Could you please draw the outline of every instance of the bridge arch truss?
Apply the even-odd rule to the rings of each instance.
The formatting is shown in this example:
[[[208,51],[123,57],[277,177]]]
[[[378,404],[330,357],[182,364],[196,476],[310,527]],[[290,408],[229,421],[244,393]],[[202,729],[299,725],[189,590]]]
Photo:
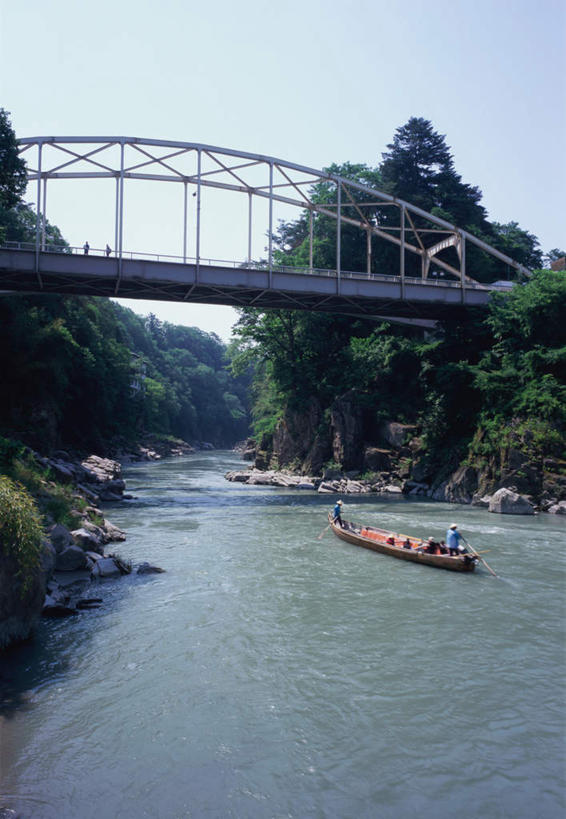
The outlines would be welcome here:
[[[319,214],[336,221],[336,276],[338,293],[342,274],[341,251],[342,227],[348,224],[366,235],[366,271],[356,271],[371,276],[372,240],[376,237],[398,248],[398,270],[382,272],[399,276],[402,294],[405,278],[405,262],[408,253],[420,258],[420,279],[427,281],[432,265],[463,288],[476,283],[466,270],[466,245],[471,244],[523,275],[530,272],[517,262],[466,231],[409,203],[362,183],[327,172],[272,157],[198,143],[123,137],[76,137],[32,137],[19,139],[19,151],[28,163],[28,181],[37,185],[35,251],[37,260],[46,243],[47,187],[50,180],[93,179],[115,179],[115,254],[118,260],[117,293],[119,289],[123,254],[124,214],[124,186],[129,179],[171,183],[183,186],[183,255],[178,260],[187,262],[188,233],[187,216],[189,190],[196,199],[196,233],[194,243],[197,272],[201,257],[201,210],[203,189],[210,188],[242,194],[247,197],[248,227],[246,264],[252,264],[252,216],[255,199],[262,199],[268,203],[267,258],[258,263],[269,270],[270,285],[274,262],[273,233],[273,212],[275,203],[293,206],[308,215],[309,272],[313,273],[313,223]],[[333,201],[321,202],[313,194],[322,182],[334,191]],[[457,253],[457,262],[446,260],[446,253],[452,247]],[[393,224],[383,215],[392,208],[398,215]]]

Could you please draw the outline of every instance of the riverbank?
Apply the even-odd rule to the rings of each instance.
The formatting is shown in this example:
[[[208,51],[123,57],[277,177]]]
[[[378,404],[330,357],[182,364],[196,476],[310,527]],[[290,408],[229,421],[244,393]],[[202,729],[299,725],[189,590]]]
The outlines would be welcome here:
[[[336,477],[328,477],[295,475],[287,471],[263,470],[250,467],[244,470],[233,470],[225,474],[226,480],[253,486],[268,486],[292,488],[315,491],[320,494],[364,495],[369,494],[384,496],[404,495],[410,497],[427,497],[433,500],[446,502],[446,498],[429,491],[428,485],[411,480],[403,480],[399,476],[388,473],[377,474],[368,478],[360,477],[358,472],[337,475],[335,469],[329,472]],[[543,509],[532,503],[531,498],[507,488],[501,488],[491,495],[473,496],[469,501],[456,497],[452,502],[485,508],[494,513],[521,515],[532,515],[543,510],[551,514],[566,515],[566,501],[557,501]]]
[[[100,606],[102,600],[92,592],[91,582],[105,578],[116,578],[131,573],[133,569],[140,573],[156,573],[162,570],[146,562],[135,567],[110,548],[111,544],[125,542],[126,533],[107,519],[101,507],[106,503],[134,499],[125,492],[126,486],[122,474],[122,463],[157,461],[165,457],[178,457],[195,452],[197,447],[175,438],[150,435],[144,437],[138,444],[125,450],[115,443],[113,448],[122,460],[94,454],[86,456],[60,449],[45,456],[20,444],[3,439],[2,457],[5,471],[13,482],[14,491],[28,492],[43,518],[43,532],[38,561],[24,569],[10,550],[0,548],[0,650],[29,638],[41,616],[52,618],[69,617]],[[204,443],[196,445],[208,449],[212,445]]]

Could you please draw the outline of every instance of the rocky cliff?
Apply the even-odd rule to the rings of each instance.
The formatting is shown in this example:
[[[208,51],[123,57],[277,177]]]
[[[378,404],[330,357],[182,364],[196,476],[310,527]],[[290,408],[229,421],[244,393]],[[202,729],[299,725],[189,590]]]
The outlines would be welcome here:
[[[509,511],[513,505],[511,495],[516,494],[515,512],[525,508],[524,501],[534,510],[566,513],[566,461],[560,458],[550,443],[541,442],[525,424],[518,421],[511,426],[497,453],[488,458],[477,457],[471,447],[468,458],[462,462],[443,460],[441,452],[431,456],[419,435],[419,427],[391,420],[371,424],[356,392],[351,390],[338,398],[326,412],[313,398],[304,411],[287,411],[272,436],[264,436],[256,452],[254,468],[319,477],[319,481],[364,479],[364,485],[378,488],[397,486],[406,494],[421,495],[445,502],[484,505],[495,511]],[[490,498],[502,489],[507,490],[505,504],[490,504]],[[344,481],[339,491],[347,491]]]

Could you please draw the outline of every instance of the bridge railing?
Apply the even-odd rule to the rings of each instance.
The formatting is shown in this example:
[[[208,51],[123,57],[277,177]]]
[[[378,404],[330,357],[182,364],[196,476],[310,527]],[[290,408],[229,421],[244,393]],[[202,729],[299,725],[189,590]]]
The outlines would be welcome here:
[[[196,264],[214,267],[229,267],[235,269],[270,270],[269,261],[228,260],[199,257],[186,257],[169,254],[159,254],[136,251],[126,251],[122,250],[121,259],[181,264]],[[54,245],[46,245],[40,253],[72,255],[85,255],[118,259],[117,253],[108,248],[99,248],[89,247],[86,251],[84,246]],[[281,265],[272,262],[271,268],[274,272],[287,273],[297,275],[312,275],[336,278],[338,271],[331,269]],[[340,278],[345,279],[371,280],[399,284],[402,280],[400,276],[354,271],[340,270]],[[453,281],[441,276],[426,278],[405,276],[404,283],[412,285],[419,284],[432,287],[462,288],[461,281]],[[468,279],[464,285],[466,289],[479,290],[508,290],[511,282],[484,284]],[[36,252],[35,242],[8,242],[1,243],[0,249]]]

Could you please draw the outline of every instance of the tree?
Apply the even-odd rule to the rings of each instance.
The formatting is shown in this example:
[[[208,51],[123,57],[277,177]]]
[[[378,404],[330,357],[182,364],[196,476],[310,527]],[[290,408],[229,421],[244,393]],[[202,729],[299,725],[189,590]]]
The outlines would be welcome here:
[[[9,209],[15,207],[20,200],[25,191],[27,183],[27,177],[25,161],[18,154],[16,135],[11,126],[8,112],[0,107],[0,206]]]

